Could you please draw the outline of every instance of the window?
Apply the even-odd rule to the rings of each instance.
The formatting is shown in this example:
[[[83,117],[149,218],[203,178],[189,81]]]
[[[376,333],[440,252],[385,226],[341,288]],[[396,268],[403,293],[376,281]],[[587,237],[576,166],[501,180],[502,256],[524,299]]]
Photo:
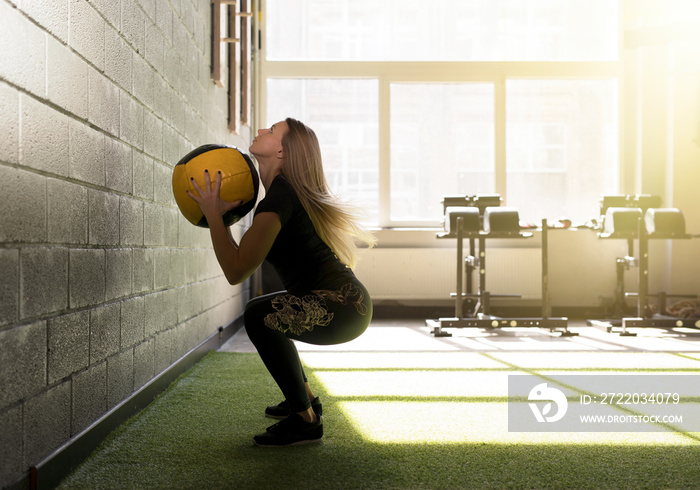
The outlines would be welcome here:
[[[421,0],[267,0],[266,19],[268,33],[266,55],[268,60],[365,61],[584,61],[601,60],[612,61],[617,58],[617,6],[614,0],[435,0],[428,2]]]
[[[324,164],[324,172],[332,190],[343,198],[364,209],[370,222],[377,224],[379,204],[378,119],[377,81],[357,79],[280,79],[272,78],[267,80],[267,118],[268,126],[289,116],[302,121],[314,130],[322,147],[322,156]]]
[[[442,215],[443,209],[441,202],[444,195],[455,195],[486,194],[494,192],[494,84],[474,83],[392,83],[390,91],[390,127],[391,221],[396,222],[424,222],[429,224]]]
[[[619,73],[618,5],[612,0],[437,0],[428,4],[415,0],[266,0],[263,12],[262,33],[260,121],[265,126],[291,115],[312,126],[319,136],[328,180],[334,191],[366,208],[371,224],[384,227],[440,225],[443,211],[441,201],[446,195],[500,194],[507,205],[518,207],[522,219],[536,223],[542,218],[554,219],[566,216],[578,224],[596,215],[600,196],[617,192],[619,177],[618,85]]]
[[[509,202],[516,203],[520,213],[530,220],[540,217],[555,219],[563,217],[582,223],[597,214],[601,195],[616,193],[618,188],[617,167],[617,105],[616,82],[608,80],[507,80],[506,85],[506,193]]]

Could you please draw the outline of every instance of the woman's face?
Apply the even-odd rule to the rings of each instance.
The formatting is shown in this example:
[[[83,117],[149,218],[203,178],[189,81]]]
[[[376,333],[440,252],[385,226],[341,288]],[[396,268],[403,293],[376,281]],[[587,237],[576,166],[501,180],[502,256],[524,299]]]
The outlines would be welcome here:
[[[259,159],[267,157],[282,157],[282,140],[289,129],[285,120],[274,124],[268,129],[264,129],[258,130],[258,135],[253,140],[249,148],[250,152]]]

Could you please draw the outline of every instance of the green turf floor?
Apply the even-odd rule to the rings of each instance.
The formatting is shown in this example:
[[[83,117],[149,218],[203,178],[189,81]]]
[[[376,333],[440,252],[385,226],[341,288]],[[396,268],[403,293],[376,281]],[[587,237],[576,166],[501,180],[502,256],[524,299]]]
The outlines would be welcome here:
[[[543,356],[500,358],[489,354],[469,353],[441,354],[422,363],[415,355],[386,353],[346,355],[311,353],[303,355],[310,381],[323,400],[325,437],[323,444],[280,448],[258,448],[251,438],[274,421],[263,417],[264,406],[280,401],[279,393],[256,353],[211,353],[178,380],[150,406],[118,429],[74,472],[62,483],[61,488],[275,489],[298,488],[696,488],[700,487],[700,436],[676,431],[628,433],[508,433],[506,421],[507,398],[495,388],[509,372],[537,373],[536,358],[544,370]],[[692,356],[659,353],[656,370],[700,373],[700,360]],[[634,353],[611,353],[598,359],[599,368],[607,373],[619,368],[619,356],[642,356]],[[568,365],[577,366],[577,355],[568,353]]]

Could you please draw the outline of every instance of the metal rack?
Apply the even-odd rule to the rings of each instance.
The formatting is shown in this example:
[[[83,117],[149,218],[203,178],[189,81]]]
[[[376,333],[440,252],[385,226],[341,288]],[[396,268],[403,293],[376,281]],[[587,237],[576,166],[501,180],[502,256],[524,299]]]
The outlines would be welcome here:
[[[668,298],[698,298],[698,295],[678,294],[669,294],[665,292],[649,293],[649,239],[689,239],[693,237],[685,232],[685,224],[681,210],[674,208],[662,208],[660,196],[638,195],[630,196],[604,196],[601,202],[601,214],[604,218],[602,231],[597,235],[602,239],[624,239],[628,241],[628,255],[617,259],[617,281],[615,293],[615,313],[619,318],[586,321],[588,325],[603,328],[608,332],[619,331],[620,336],[636,336],[629,328],[651,327],[655,328],[700,327],[700,320],[679,318],[669,315],[666,308]],[[623,271],[633,267],[638,267],[638,292],[625,292]],[[624,311],[624,298],[636,298],[636,316],[627,316]],[[658,313],[652,313],[648,301],[650,297],[657,298],[658,304]],[[638,241],[638,252],[636,258],[634,252],[634,240]]]
[[[499,208],[497,214],[491,215],[500,204],[500,195],[445,198],[443,202],[445,213],[445,233],[438,234],[438,239],[457,239],[457,266],[456,292],[451,295],[455,301],[455,316],[433,320],[426,320],[426,325],[433,328],[431,332],[436,337],[452,336],[443,328],[478,328],[487,329],[509,327],[529,327],[546,328],[553,332],[558,330],[562,336],[574,336],[578,334],[568,330],[568,319],[564,317],[552,317],[548,288],[548,227],[546,219],[542,219],[542,315],[536,318],[522,317],[505,318],[491,315],[491,297],[519,297],[519,295],[492,295],[486,288],[487,269],[486,264],[487,251],[486,240],[497,238],[519,239],[532,237],[533,233],[520,231],[517,210],[510,208]],[[477,301],[469,315],[464,315],[464,301],[470,298]],[[478,291],[473,293],[472,274],[475,268],[479,270]],[[464,258],[464,239],[469,239],[469,257]],[[488,217],[499,216],[495,226]],[[467,273],[466,282],[466,291],[463,290],[465,268]],[[478,257],[476,246],[478,242]]]

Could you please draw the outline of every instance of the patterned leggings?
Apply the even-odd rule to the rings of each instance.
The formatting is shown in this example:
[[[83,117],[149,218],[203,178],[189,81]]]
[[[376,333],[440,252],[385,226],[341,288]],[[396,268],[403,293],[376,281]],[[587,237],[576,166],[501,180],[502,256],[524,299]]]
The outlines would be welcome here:
[[[370,297],[363,285],[358,282],[351,282],[335,290],[316,290],[300,296],[282,292],[274,293],[255,298],[247,303],[244,315],[244,322],[247,333],[267,368],[288,402],[293,413],[304,411],[311,406],[305,387],[306,377],[296,348],[292,339],[312,344],[323,345],[339,344],[355,339],[365,331],[372,317],[372,305]]]

